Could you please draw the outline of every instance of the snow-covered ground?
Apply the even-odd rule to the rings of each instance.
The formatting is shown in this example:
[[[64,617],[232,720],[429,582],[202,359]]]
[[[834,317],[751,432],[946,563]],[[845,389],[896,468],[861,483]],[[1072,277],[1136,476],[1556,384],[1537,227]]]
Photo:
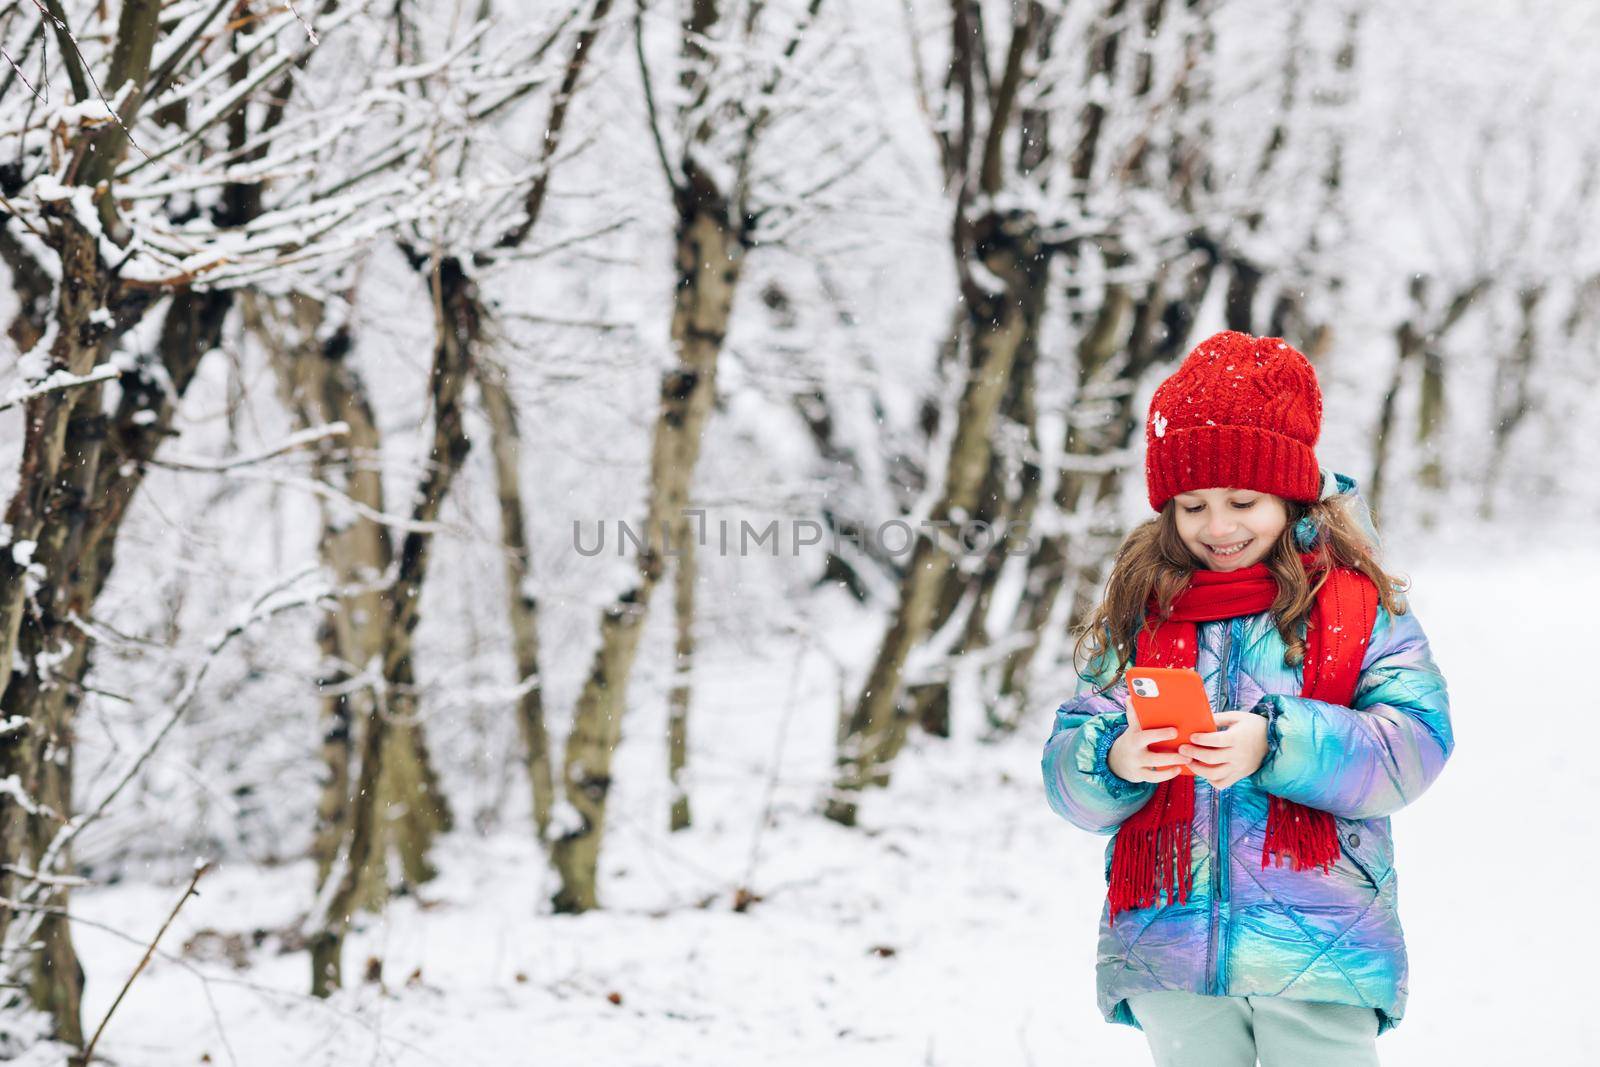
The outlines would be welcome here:
[[[952,743],[919,738],[901,761],[891,790],[870,795],[859,831],[843,830],[812,813],[827,772],[839,680],[830,658],[813,652],[799,661],[706,656],[698,667],[694,733],[696,828],[668,835],[660,702],[644,696],[619,754],[616,814],[603,861],[605,910],[573,918],[548,914],[551,880],[519,825],[485,839],[459,832],[440,848],[441,879],[364,924],[346,949],[351,988],[324,1003],[305,996],[308,960],[265,941],[237,968],[221,956],[176,958],[179,948],[201,928],[242,935],[290,922],[309,897],[309,868],[224,866],[209,874],[112,1020],[100,1050],[122,1065],[570,1064],[657,1065],[1139,1064],[1149,1060],[1141,1034],[1100,1020],[1093,995],[1094,932],[1102,897],[1100,840],[1059,821],[1045,805],[1037,763],[1054,705],[1042,700],[1020,737],[999,746],[976,743],[977,722],[961,719]],[[1411,953],[1411,997],[1403,1024],[1378,1042],[1385,1065],[1600,1063],[1596,994],[1597,757],[1587,725],[1595,700],[1573,679],[1592,663],[1600,628],[1587,608],[1600,594],[1600,548],[1575,540],[1556,546],[1518,537],[1399,553],[1394,565],[1414,578],[1413,602],[1450,684],[1458,750],[1435,787],[1394,819],[1401,909]],[[125,884],[76,896],[83,919],[147,939],[181,891],[172,885]],[[85,1019],[91,1028],[104,1013],[143,947],[84,922],[75,931],[89,974]],[[839,630],[828,639],[854,666],[874,633]],[[731,907],[741,885],[762,897],[741,914]],[[369,956],[381,960],[381,984],[359,981]]]

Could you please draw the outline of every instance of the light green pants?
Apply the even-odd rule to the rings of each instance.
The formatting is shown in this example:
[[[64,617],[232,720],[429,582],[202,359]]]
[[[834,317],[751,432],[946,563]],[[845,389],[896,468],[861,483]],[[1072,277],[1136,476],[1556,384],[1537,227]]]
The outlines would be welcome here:
[[[1127,1001],[1149,1040],[1156,1067],[1254,1067],[1259,1056],[1261,1067],[1377,1067],[1375,1044],[1379,1021],[1375,1009],[1332,1003],[1301,1001],[1272,996],[1213,996],[1166,990],[1131,995]]]

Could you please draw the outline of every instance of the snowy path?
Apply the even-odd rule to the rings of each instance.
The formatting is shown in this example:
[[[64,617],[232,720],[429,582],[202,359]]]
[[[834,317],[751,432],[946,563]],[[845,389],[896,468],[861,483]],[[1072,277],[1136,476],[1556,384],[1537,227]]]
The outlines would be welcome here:
[[[358,976],[368,955],[381,957],[384,988],[362,984],[324,1005],[303,997],[306,956],[273,954],[270,941],[238,972],[224,962],[154,962],[119,1010],[102,1048],[126,1067],[202,1063],[312,1067],[337,1064],[746,1065],[1105,1065],[1149,1062],[1141,1034],[1102,1022],[1094,1007],[1092,967],[1103,842],[1055,818],[1043,800],[1037,764],[1050,709],[1036,709],[1035,725],[1004,747],[918,742],[889,794],[873,795],[863,816],[868,833],[846,831],[808,814],[828,759],[836,678],[818,656],[803,671],[773,808],[748,884],[765,898],[742,914],[730,910],[733,889],[744,882],[789,687],[790,665],[719,667],[697,695],[695,805],[713,819],[688,834],[666,835],[659,721],[639,714],[619,755],[620,807],[602,889],[609,911],[575,918],[541,914],[549,879],[515,827],[486,842],[457,834],[439,857],[444,876],[420,904],[403,900],[351,941],[345,968]],[[1450,683],[1459,749],[1434,789],[1394,819],[1402,914],[1411,951],[1411,997],[1403,1024],[1378,1042],[1385,1065],[1600,1062],[1600,1026],[1594,1006],[1597,925],[1574,929],[1559,920],[1587,916],[1597,873],[1593,746],[1568,742],[1545,754],[1542,726],[1573,706],[1549,675],[1557,665],[1591,663],[1598,624],[1566,607],[1600,595],[1600,550],[1570,550],[1516,562],[1467,554],[1413,565],[1414,603]],[[173,950],[200,926],[245,932],[284,921],[306,900],[309,871],[302,864],[273,870],[218,869],[163,942]],[[174,887],[124,886],[79,895],[84,916],[147,937],[176,898]],[[83,925],[76,931],[90,976],[85,1018],[97,1023],[141,949]],[[1509,619],[1533,652],[1503,662]],[[1558,764],[1542,785],[1532,768],[1545,757]]]

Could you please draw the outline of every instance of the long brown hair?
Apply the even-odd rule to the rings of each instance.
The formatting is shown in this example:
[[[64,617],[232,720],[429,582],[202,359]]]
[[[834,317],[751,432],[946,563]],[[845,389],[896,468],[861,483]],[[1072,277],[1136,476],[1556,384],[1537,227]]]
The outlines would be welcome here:
[[[1352,510],[1352,497],[1340,493],[1311,504],[1285,500],[1287,523],[1263,561],[1277,580],[1278,592],[1271,609],[1286,647],[1285,664],[1297,665],[1304,656],[1303,628],[1330,565],[1354,568],[1369,577],[1377,588],[1380,604],[1393,615],[1407,611],[1402,595],[1409,587],[1409,580],[1386,573],[1376,560],[1376,548]],[[1200,564],[1179,535],[1175,518],[1176,500],[1168,500],[1157,516],[1132,529],[1117,550],[1105,596],[1076,630],[1075,656],[1095,666],[1097,678],[1109,652],[1116,657],[1116,669],[1105,686],[1114,685],[1132,661],[1145,606],[1153,595],[1159,607],[1143,624],[1151,630],[1170,614],[1174,602]],[[1321,577],[1313,584],[1302,561],[1293,533],[1298,520],[1309,515],[1321,532],[1310,553],[1317,556]]]

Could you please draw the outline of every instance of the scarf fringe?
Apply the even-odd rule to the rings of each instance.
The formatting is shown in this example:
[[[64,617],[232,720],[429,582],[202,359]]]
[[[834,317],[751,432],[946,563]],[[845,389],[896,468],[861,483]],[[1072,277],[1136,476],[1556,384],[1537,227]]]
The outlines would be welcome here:
[[[1164,891],[1169,903],[1187,901],[1192,887],[1190,852],[1195,789],[1193,776],[1181,776],[1158,784],[1152,800],[1122,824],[1113,847],[1113,858],[1108,896],[1110,926],[1118,912],[1151,906],[1156,902],[1158,891]]]
[[[1329,867],[1338,860],[1340,852],[1335,821],[1330,813],[1298,804],[1275,795],[1270,795],[1269,813],[1261,860],[1263,870],[1269,865],[1269,860],[1281,867],[1285,854],[1289,857],[1292,870],[1298,871],[1320,866],[1325,874]]]

